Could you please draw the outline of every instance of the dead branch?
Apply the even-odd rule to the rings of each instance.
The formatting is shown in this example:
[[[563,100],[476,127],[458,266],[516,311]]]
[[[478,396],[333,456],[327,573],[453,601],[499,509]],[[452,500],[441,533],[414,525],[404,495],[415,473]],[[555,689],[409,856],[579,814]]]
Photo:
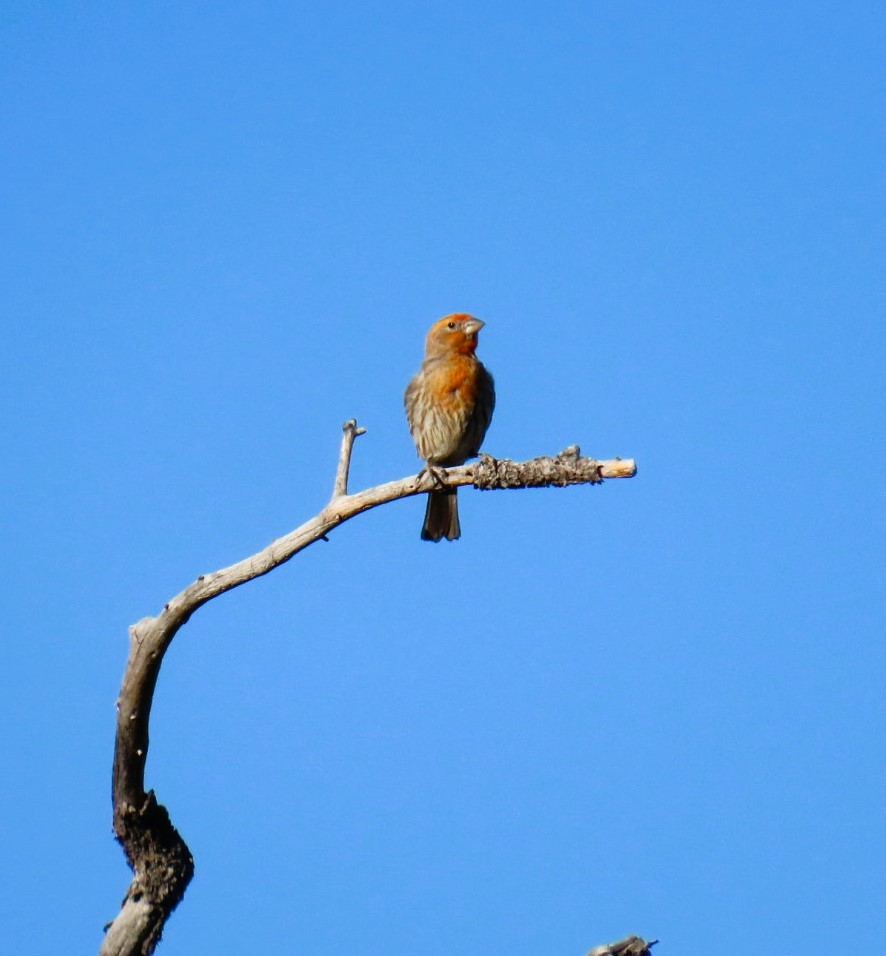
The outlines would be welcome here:
[[[182,898],[194,871],[191,853],[152,791],[145,791],[144,775],[149,743],[149,719],[156,682],[164,655],[176,634],[198,608],[219,595],[275,569],[349,519],[382,504],[434,489],[435,476],[425,473],[382,484],[351,495],[346,492],[354,440],[365,431],[353,419],[345,424],[332,498],[320,513],[257,553],[229,567],[203,575],[168,602],[156,617],[145,617],[130,627],[130,649],[117,706],[117,724],[113,771],[113,827],[134,875],[118,916],[108,925],[100,956],[148,956],[153,953],[165,923]],[[453,486],[473,485],[484,490],[601,483],[604,478],[632,477],[637,471],[634,461],[617,459],[602,461],[582,457],[576,445],[555,456],[516,462],[483,456],[479,461],[445,470],[446,481]],[[633,950],[618,950],[624,956],[636,956]]]
[[[586,956],[650,956],[651,947],[656,944],[658,940],[646,941],[636,936],[631,936],[616,942],[596,947],[589,952]]]

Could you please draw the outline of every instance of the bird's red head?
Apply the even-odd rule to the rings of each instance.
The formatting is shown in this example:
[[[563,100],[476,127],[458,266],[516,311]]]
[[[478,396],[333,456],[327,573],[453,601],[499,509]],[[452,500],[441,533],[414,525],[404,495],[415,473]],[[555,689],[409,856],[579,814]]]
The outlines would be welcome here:
[[[461,354],[472,355],[477,347],[479,330],[484,326],[485,322],[465,313],[453,313],[442,318],[433,325],[428,333],[426,345],[426,354],[428,358],[450,354]]]

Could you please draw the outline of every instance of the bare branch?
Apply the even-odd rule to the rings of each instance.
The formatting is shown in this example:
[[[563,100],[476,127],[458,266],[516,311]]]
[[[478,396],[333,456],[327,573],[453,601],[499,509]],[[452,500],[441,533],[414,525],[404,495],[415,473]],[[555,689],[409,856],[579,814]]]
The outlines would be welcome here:
[[[365,433],[365,428],[358,427],[356,420],[352,419],[342,424],[343,435],[340,455],[333,493],[333,499],[346,495],[348,483],[350,463],[353,446],[356,437]]]
[[[255,554],[228,567],[202,576],[169,601],[156,617],[145,617],[130,628],[130,650],[119,697],[113,773],[113,827],[134,874],[120,912],[108,928],[101,951],[102,956],[147,956],[154,951],[166,921],[180,900],[193,874],[192,854],[152,792],[144,790],[144,773],[149,743],[149,720],[155,686],[164,655],[176,633],[199,607],[221,594],[273,570],[350,518],[387,502],[435,489],[435,477],[425,472],[348,495],[347,488],[353,441],[365,431],[352,419],[343,425],[343,437],[332,499],[320,513]],[[483,455],[479,461],[441,471],[449,485],[471,485],[484,490],[601,483],[604,478],[632,477],[637,471],[634,461],[617,459],[602,461],[582,457],[576,445],[555,456],[516,462]],[[621,956],[635,956],[633,951],[623,950]]]
[[[650,956],[650,948],[659,941],[653,940],[648,942],[636,936],[631,936],[617,942],[606,945],[595,947],[586,956]]]

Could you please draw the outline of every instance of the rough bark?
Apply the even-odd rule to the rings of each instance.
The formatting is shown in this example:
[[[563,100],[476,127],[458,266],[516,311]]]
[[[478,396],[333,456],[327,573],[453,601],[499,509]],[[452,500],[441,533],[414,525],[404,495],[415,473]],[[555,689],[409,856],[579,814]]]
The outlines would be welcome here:
[[[165,922],[182,898],[195,868],[189,849],[152,791],[145,791],[144,773],[149,743],[149,719],[156,682],[165,653],[176,634],[198,608],[215,597],[276,568],[350,518],[385,503],[429,491],[438,485],[441,474],[450,486],[472,485],[483,490],[601,483],[604,478],[632,477],[636,472],[634,461],[617,459],[602,461],[581,457],[577,446],[572,446],[554,458],[542,457],[519,463],[482,456],[480,460],[455,468],[425,472],[352,494],[347,493],[349,469],[354,440],[365,431],[352,420],[343,425],[343,437],[332,498],[320,513],[257,553],[229,567],[203,575],[168,602],[157,616],[144,618],[130,627],[130,649],[117,706],[117,724],[113,771],[113,827],[134,875],[118,916],[108,925],[100,956],[149,956],[159,941]],[[613,956],[643,956],[645,950],[612,950]],[[611,952],[602,948],[595,956]]]

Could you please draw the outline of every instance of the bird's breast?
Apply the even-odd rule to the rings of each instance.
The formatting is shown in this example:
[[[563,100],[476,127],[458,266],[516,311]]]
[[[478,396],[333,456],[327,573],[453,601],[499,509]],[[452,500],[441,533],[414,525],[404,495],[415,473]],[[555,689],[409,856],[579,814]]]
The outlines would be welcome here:
[[[478,385],[478,363],[473,357],[459,356],[437,364],[429,370],[427,385],[431,400],[443,406],[465,403],[470,404],[476,400]]]

